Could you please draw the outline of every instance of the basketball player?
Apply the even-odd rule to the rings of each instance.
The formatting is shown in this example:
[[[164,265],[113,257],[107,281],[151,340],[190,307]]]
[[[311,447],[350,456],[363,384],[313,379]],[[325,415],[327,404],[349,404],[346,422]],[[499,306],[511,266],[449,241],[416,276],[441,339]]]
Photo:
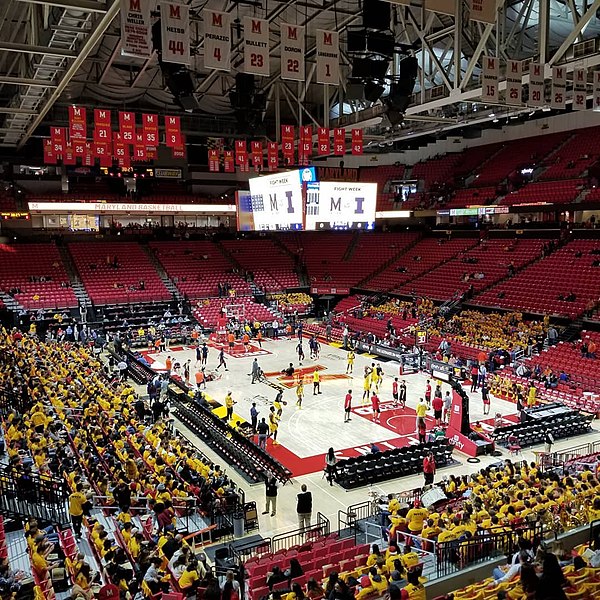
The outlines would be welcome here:
[[[205,366],[207,363],[208,352],[208,348],[206,343],[204,343],[201,350],[202,356],[201,361],[201,365]]]
[[[380,402],[377,395],[374,391],[371,398],[372,409],[373,411],[373,416],[372,418],[373,422],[380,423],[380,412],[381,414],[380,406]]]
[[[273,406],[275,408],[278,419],[281,419],[283,407],[283,390],[279,390],[274,401]]]
[[[226,417],[228,423],[232,418],[233,414],[233,407],[235,403],[232,398],[231,391],[228,391],[227,395],[225,399],[226,413]]]
[[[315,370],[313,374],[313,395],[321,394],[322,393],[320,387],[320,378],[319,371]]]
[[[406,398],[407,394],[406,387],[406,381],[402,380],[399,386],[399,402],[404,410],[405,407],[406,409]]]
[[[243,334],[242,340],[244,348],[244,352],[247,353],[248,353],[248,348],[250,340],[249,335],[246,333]]]
[[[269,414],[269,426],[270,434],[273,440],[273,445],[280,445],[277,441],[277,435],[279,419],[276,414],[275,410],[276,410],[274,406],[271,406]]]
[[[223,348],[221,348],[219,355],[219,363],[215,370],[219,370],[219,369],[222,365],[226,371],[228,371],[227,366],[225,360],[225,356]]]
[[[232,356],[234,349],[235,340],[235,336],[234,334],[230,332],[227,337],[228,341],[229,348],[229,352]]]
[[[430,381],[428,378],[426,384],[425,396],[425,400],[427,404],[427,407],[430,408],[431,406],[431,396],[432,390],[431,386]]]
[[[301,366],[305,357],[302,342],[300,340],[296,347],[296,351],[298,355],[299,363]]]
[[[346,374],[351,373],[353,373],[353,367],[355,358],[355,354],[353,350],[350,350],[347,355],[347,365]]]
[[[345,413],[344,420],[345,423],[351,421],[351,418],[350,418],[352,406],[351,407],[352,401],[352,390],[350,389],[349,388],[348,392],[345,397],[344,408]]]
[[[392,384],[392,388],[393,406],[396,407],[398,406],[398,378],[396,377],[393,382]]]
[[[363,394],[362,398],[363,404],[368,401],[371,387],[371,373],[367,369],[369,368],[365,367],[365,372],[363,384]]]
[[[298,384],[296,390],[297,400],[296,404],[299,409],[303,408],[302,407],[302,403],[304,392],[303,378],[299,378],[298,380]]]

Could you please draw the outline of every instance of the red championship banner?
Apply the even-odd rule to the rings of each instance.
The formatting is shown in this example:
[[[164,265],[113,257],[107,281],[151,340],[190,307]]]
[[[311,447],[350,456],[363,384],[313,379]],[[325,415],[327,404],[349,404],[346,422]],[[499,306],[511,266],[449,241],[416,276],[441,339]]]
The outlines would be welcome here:
[[[281,125],[281,148],[285,163],[289,164],[294,162],[294,147],[295,129],[293,125]]]
[[[236,161],[235,159],[236,164],[240,166],[243,164],[248,162],[248,158],[247,145],[246,140],[235,140],[235,153]]]
[[[209,172],[219,172],[220,168],[220,160],[219,153],[218,149],[208,149],[208,154]]]
[[[95,156],[99,159],[100,166],[108,167],[112,166],[112,150],[110,142],[95,142],[93,146],[93,152]]]
[[[251,154],[253,167],[255,172],[261,172],[263,169],[263,153],[262,142],[258,141],[251,141]]]
[[[55,127],[51,126],[50,129],[50,137],[53,147],[53,152],[56,157],[62,154],[66,143],[66,129],[61,127]]]
[[[267,152],[268,170],[271,171],[276,171],[278,167],[278,146],[276,142],[268,142],[267,148]]]
[[[344,155],[346,150],[345,141],[345,130],[342,128],[334,128],[334,155]]]
[[[234,152],[230,150],[224,150],[224,172],[229,173],[235,172],[234,156]]]
[[[147,147],[155,147],[159,144],[158,129],[158,115],[154,114],[149,114],[145,113],[142,115],[144,142]]]
[[[93,147],[91,142],[86,142],[85,145],[84,153],[82,157],[82,166],[94,166],[94,157],[95,159]]]
[[[298,161],[300,165],[307,165],[311,156],[312,152],[312,126],[308,125],[300,127],[300,139],[298,153]]]
[[[54,150],[53,143],[51,139],[48,138],[43,140],[44,164],[56,164],[57,160],[56,153],[55,155]]]
[[[352,129],[351,135],[352,137],[352,144],[351,149],[352,155],[362,155],[364,150],[363,141],[363,129]]]
[[[329,128],[319,127],[318,130],[318,155],[326,155],[330,153],[330,133]]]
[[[119,113],[119,129],[125,143],[129,144],[133,144],[135,139],[135,123],[136,121],[134,112],[129,112],[123,111]]]
[[[178,159],[185,159],[186,155],[186,151],[185,144],[184,140],[182,138],[182,145],[171,148],[172,156],[173,158]]]
[[[176,116],[165,116],[165,142],[168,147],[172,147],[181,146],[182,142],[181,128],[180,121],[180,117]]]
[[[111,111],[108,109],[94,109],[94,119],[95,127],[106,127],[110,129],[111,125]]]
[[[69,134],[71,140],[85,140],[87,136],[86,109],[82,107],[74,106],[69,106],[68,113],[69,111]]]
[[[63,154],[63,165],[76,165],[76,158],[72,142],[67,142],[65,146],[65,151]]]

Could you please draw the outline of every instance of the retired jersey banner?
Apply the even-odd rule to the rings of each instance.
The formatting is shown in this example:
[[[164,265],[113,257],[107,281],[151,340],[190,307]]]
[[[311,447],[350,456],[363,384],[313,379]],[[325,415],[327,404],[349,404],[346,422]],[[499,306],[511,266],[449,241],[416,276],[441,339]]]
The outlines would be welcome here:
[[[593,111],[600,112],[600,71],[593,71]]]
[[[551,98],[550,107],[553,109],[564,109],[566,106],[566,68],[563,66],[552,68],[552,75]]]
[[[251,154],[253,167],[256,172],[259,172],[263,170],[263,150],[261,141],[251,141]]]
[[[110,127],[102,126],[95,126],[93,138],[95,143],[100,144],[109,142],[112,138],[112,132]]]
[[[228,173],[235,172],[234,155],[233,151],[227,150],[224,153],[224,171]]]
[[[334,140],[334,155],[344,155],[346,151],[345,140],[345,130],[342,128],[335,128],[333,136]]]
[[[231,70],[231,15],[228,13],[204,9],[202,13],[204,25],[204,64],[205,68],[215,69],[227,71]]]
[[[54,151],[54,148],[52,140],[48,138],[43,140],[43,144],[44,162],[46,164],[56,164],[57,160],[57,156]]]
[[[158,127],[158,115],[154,114],[143,114],[142,117],[144,141],[147,147],[153,147],[157,146],[159,142]]]
[[[294,149],[295,129],[293,125],[281,125],[281,142],[282,154],[287,163],[288,164],[294,161]]]
[[[245,140],[235,140],[235,146],[236,164],[241,165],[244,163],[248,162],[247,148],[247,144]]]
[[[83,157],[85,155],[86,151],[86,141],[84,140],[75,140],[72,144],[74,155]]]
[[[92,142],[85,143],[85,148],[84,153],[82,159],[82,166],[93,166],[94,162],[94,148]]]
[[[135,123],[136,121],[134,112],[119,112],[119,129],[122,136],[124,142],[130,144],[134,143],[135,131]]]
[[[164,116],[165,128],[165,144],[169,147],[176,147],[181,145],[182,141],[180,117],[176,116]]]
[[[58,127],[50,126],[50,137],[53,147],[53,151],[56,156],[61,155],[65,147],[66,141],[66,129],[62,127]]]
[[[72,142],[67,142],[65,145],[65,150],[63,154],[63,165],[76,165],[76,159]]]
[[[135,144],[133,150],[133,156],[134,160],[139,161],[147,161],[147,146],[145,142],[145,137],[143,131],[138,130],[135,135]]]
[[[276,142],[268,142],[267,149],[267,153],[268,171],[276,171],[278,167],[278,146]]]
[[[587,105],[587,70],[584,68],[575,68],[573,72],[573,97],[572,110],[585,110]]]
[[[545,89],[544,66],[539,63],[530,63],[529,68],[529,74],[530,78],[529,85],[529,100],[528,105],[536,107],[543,107],[545,103]]]
[[[330,153],[330,132],[328,128],[320,127],[318,129],[318,155],[326,155]]]
[[[508,60],[506,68],[506,95],[505,100],[507,105],[522,105],[522,63],[518,60]]]
[[[426,10],[428,10],[439,13],[454,16],[455,14],[456,0],[425,0],[424,5]]]
[[[151,0],[121,0],[121,51],[122,55],[144,58],[150,58],[153,51],[152,41]]]
[[[482,91],[481,100],[484,102],[489,102],[498,103],[499,60],[497,57],[483,56],[482,59],[483,64],[482,75]]]
[[[216,149],[209,149],[208,154],[209,172],[219,172],[220,162],[219,151]]]
[[[363,129],[352,129],[351,136],[352,141],[351,149],[352,155],[362,155],[364,150],[363,141]]]
[[[290,80],[305,81],[305,63],[304,59],[305,51],[305,28],[301,26],[284,23],[280,23],[281,55],[281,78]]]
[[[71,140],[86,139],[87,135],[86,110],[84,107],[73,106],[69,106],[68,113],[69,111],[69,135]]]
[[[317,29],[316,34],[316,83],[323,84],[339,85],[340,70],[339,65],[340,60],[339,39],[339,32]]]
[[[472,21],[476,21],[490,24],[494,24],[496,21],[496,16],[497,12],[496,7],[496,0],[468,0],[469,10],[469,19]]]
[[[300,127],[300,138],[298,146],[298,161],[300,165],[307,165],[312,154],[312,126],[310,125]]]
[[[162,59],[165,62],[188,65],[190,64],[190,41],[191,35],[189,13],[189,6],[185,4],[181,4],[177,2],[159,2],[161,21]]]
[[[95,127],[102,127],[111,128],[111,111],[107,109],[94,109],[94,121]]]
[[[246,16],[244,20],[244,73],[265,76],[269,76],[270,72],[269,53],[269,21],[262,19]]]

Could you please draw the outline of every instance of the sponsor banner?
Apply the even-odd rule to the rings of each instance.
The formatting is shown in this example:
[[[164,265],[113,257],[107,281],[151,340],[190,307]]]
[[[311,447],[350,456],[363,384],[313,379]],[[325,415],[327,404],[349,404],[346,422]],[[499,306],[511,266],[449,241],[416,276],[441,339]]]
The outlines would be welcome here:
[[[324,294],[333,294],[348,295],[350,292],[350,288],[338,287],[329,287],[319,286],[317,287],[311,287],[311,293],[319,295]]]
[[[593,71],[593,111],[600,112],[600,71]]]
[[[536,107],[543,107],[545,104],[545,90],[544,67],[541,63],[530,63],[529,68],[529,74],[530,78],[529,87],[529,98],[528,105]]]
[[[183,175],[182,170],[178,168],[155,168],[154,173],[155,177],[159,178],[174,179],[182,179]]]
[[[506,96],[505,100],[507,105],[515,105],[517,106],[522,104],[522,62],[518,60],[508,60],[506,68]]]
[[[339,65],[340,59],[339,40],[339,36],[338,32],[326,30],[316,29],[316,82],[322,84],[339,85],[340,71]]]
[[[342,128],[336,128],[333,130],[334,146],[334,155],[344,155],[346,151],[345,140],[345,130]]]
[[[497,103],[499,95],[498,92],[499,68],[499,60],[497,57],[483,56],[482,59],[483,63],[482,76],[482,94],[481,98],[483,102],[490,102]]]
[[[305,28],[301,26],[284,23],[280,23],[281,53],[281,78],[290,80],[305,81],[305,63],[304,59],[305,51]]]
[[[177,2],[159,2],[158,5],[160,9],[161,21],[162,59],[165,62],[187,65],[190,65],[190,41],[191,35],[189,13],[189,6],[185,4],[181,4]]]
[[[231,67],[231,15],[227,13],[204,9],[202,13],[204,25],[204,66],[207,68],[226,71],[230,71]]]
[[[557,67],[552,67],[551,98],[550,107],[553,109],[564,109],[566,106],[566,67],[562,66]]]
[[[330,136],[330,129],[323,127],[318,127],[318,155],[326,155],[330,154],[331,149]]]
[[[572,110],[585,110],[587,103],[587,70],[584,68],[575,68],[573,72],[573,93]]]
[[[425,0],[424,6],[426,10],[448,15],[455,16],[456,0]]]
[[[469,12],[469,19],[472,21],[476,21],[489,24],[494,24],[496,21],[496,16],[497,12],[496,7],[496,0],[468,0]]]
[[[151,57],[153,51],[151,31],[152,30],[151,13],[151,0],[121,0],[121,55],[138,57],[147,59]]]
[[[219,150],[215,148],[216,149],[209,149],[208,152],[209,172],[219,172],[220,168],[220,163]]]
[[[400,362],[402,360],[402,356],[407,353],[398,348],[389,347],[378,344],[370,344],[360,341],[356,344],[356,348],[361,351]],[[325,293],[334,293],[341,294],[350,292],[339,291],[348,288],[331,288],[338,291],[326,292]],[[318,292],[323,293],[325,292]]]
[[[363,143],[363,129],[352,129],[351,135],[352,135],[351,149],[352,155],[362,155],[364,150]]]
[[[234,152],[230,150],[224,150],[224,172],[231,173],[235,172]]]
[[[276,171],[278,167],[278,146],[276,142],[268,142],[267,148],[267,152],[268,170],[271,171]]]
[[[270,76],[269,49],[269,20],[246,16],[243,21],[244,27],[244,73],[265,76]]]
[[[69,135],[71,140],[85,140],[87,136],[86,111],[85,107],[69,106],[68,113],[69,111]]]

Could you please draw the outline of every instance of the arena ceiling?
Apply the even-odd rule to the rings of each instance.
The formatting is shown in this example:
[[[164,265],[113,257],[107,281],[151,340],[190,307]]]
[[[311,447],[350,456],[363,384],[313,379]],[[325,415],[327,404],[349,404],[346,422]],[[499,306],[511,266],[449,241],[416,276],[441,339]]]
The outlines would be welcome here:
[[[291,122],[334,126],[342,111],[341,125],[356,123],[368,129],[368,141],[400,140],[409,135],[444,134],[473,123],[486,124],[508,109],[479,104],[481,55],[490,54],[506,59],[534,59],[551,65],[566,64],[569,71],[578,66],[594,67],[599,64],[600,0],[498,0],[496,24],[484,24],[467,20],[459,9],[454,17],[423,10],[422,0],[414,0],[410,6],[392,4],[391,30],[397,44],[417,57],[420,67],[412,105],[407,109],[402,130],[388,127],[380,102],[345,101],[352,59],[344,51],[347,28],[361,24],[361,2],[357,0],[192,0],[187,2],[192,10],[192,71],[198,108],[193,114],[184,114],[166,87],[156,53],[147,61],[121,56],[119,0],[5,0],[0,3],[0,146],[22,148],[31,137],[41,136],[47,123],[66,122],[66,106],[75,103],[90,107],[131,107],[185,115],[184,128],[198,135],[235,135],[235,120],[228,95],[235,82],[235,69],[241,65],[240,38],[234,34],[233,67],[231,74],[203,69],[203,39],[200,12],[204,7],[230,12],[235,19],[251,14],[271,21],[271,77],[259,81],[267,99],[265,122]],[[311,66],[315,50],[314,31],[319,28],[340,31],[343,64],[341,85],[326,95],[324,86],[311,82]],[[307,25],[307,83],[298,84],[279,79],[279,25],[283,22]],[[390,66],[388,82],[398,76],[402,54],[396,55]],[[530,110],[512,108],[511,114]]]

